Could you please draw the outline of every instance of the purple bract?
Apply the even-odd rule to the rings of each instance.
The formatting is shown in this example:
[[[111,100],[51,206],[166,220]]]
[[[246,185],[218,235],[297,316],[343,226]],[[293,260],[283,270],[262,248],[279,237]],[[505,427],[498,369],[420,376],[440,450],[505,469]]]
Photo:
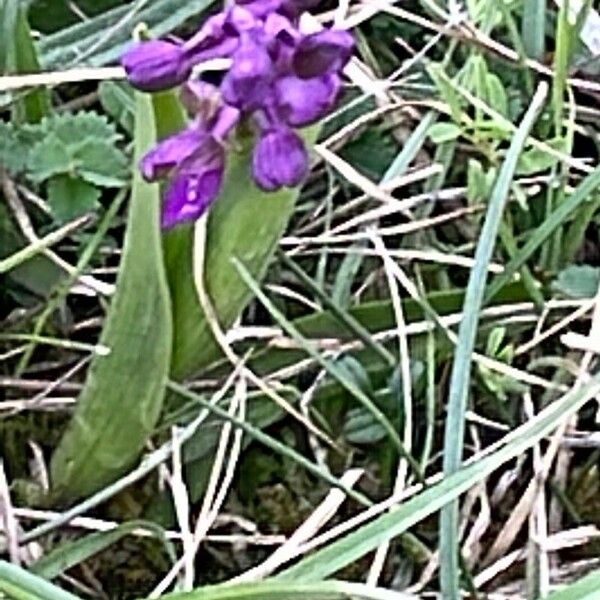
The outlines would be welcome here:
[[[325,29],[316,33],[304,33],[299,24],[301,12],[317,6],[319,0],[238,0],[220,13],[208,18],[196,34],[183,43],[155,40],[135,44],[121,59],[131,85],[145,91],[157,91],[181,85],[181,99],[191,119],[186,129],[161,141],[142,158],[140,169],[145,179],[153,181],[167,177],[170,181],[163,203],[162,226],[166,228],[199,218],[219,195],[225,168],[227,138],[241,120],[252,125],[257,135],[252,158],[252,178],[265,192],[299,185],[308,173],[309,160],[303,141],[294,130],[319,121],[334,108],[341,86],[341,71],[350,59],[354,44],[350,33],[339,29]],[[213,59],[222,59],[218,65],[225,65],[217,87],[193,75],[194,70]]]

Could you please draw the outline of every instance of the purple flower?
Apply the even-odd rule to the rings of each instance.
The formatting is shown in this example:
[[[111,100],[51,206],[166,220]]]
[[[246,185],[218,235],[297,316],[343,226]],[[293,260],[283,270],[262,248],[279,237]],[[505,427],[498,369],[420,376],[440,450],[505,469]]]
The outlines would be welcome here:
[[[181,89],[180,98],[189,115],[193,118],[218,141],[223,141],[240,120],[241,114],[237,108],[224,103],[219,88],[207,82],[196,80],[189,80]]]
[[[192,122],[184,130],[163,140],[144,156],[140,164],[141,173],[149,181],[169,177],[163,205],[162,224],[165,228],[200,217],[218,196],[223,182],[227,138],[241,120],[250,124],[258,132],[252,157],[252,177],[260,188],[267,191],[299,185],[308,173],[309,161],[304,143],[293,128],[304,127],[321,119],[334,108],[341,86],[341,71],[349,60],[354,46],[352,38],[346,31],[327,29],[307,35],[300,30],[300,13],[316,6],[320,0],[228,0],[223,11],[207,19],[195,35],[182,44],[156,41],[140,43],[124,55],[122,62],[133,86],[143,90],[153,91],[181,84],[180,98]],[[228,59],[212,64],[225,72],[216,76],[219,86],[189,77],[195,66],[211,59]]]
[[[123,55],[121,62],[132,85],[137,88],[146,91],[154,91],[173,87],[184,82],[190,76],[190,68],[185,59],[183,50],[181,46],[173,43],[158,40],[154,40],[136,44]]]
[[[140,163],[140,169],[144,178],[148,181],[154,181],[170,174],[175,167],[194,154],[197,150],[204,142],[208,136],[207,132],[196,124],[192,124],[191,126],[176,134],[168,137],[160,142],[143,157]]]
[[[162,209],[162,226],[167,229],[180,223],[199,218],[216,198],[221,188],[225,164],[225,151],[222,142],[239,120],[240,114],[238,110],[232,107],[219,104],[218,89],[213,86],[199,82],[189,82],[182,90],[190,111],[195,117],[194,121],[184,130],[161,141],[141,159],[140,169],[145,179],[151,182],[169,175],[171,180],[167,189]]]
[[[280,9],[283,0],[236,0],[236,4],[251,12],[256,17],[262,19]]]
[[[280,127],[263,132],[254,148],[252,160],[252,174],[255,181],[260,188],[266,191],[274,191],[283,186],[292,187],[299,185],[308,173],[308,156],[302,140],[295,132],[286,128]]]
[[[260,107],[269,95],[271,83],[274,76],[274,70],[272,61],[264,45],[255,40],[253,36],[248,35],[243,37],[239,48],[233,57],[233,64],[223,79],[221,86],[221,90],[225,101],[243,110],[250,111]]]
[[[335,105],[341,85],[340,77],[334,73],[308,79],[301,79],[293,75],[280,78],[275,84],[275,100],[277,114],[289,125],[295,127],[303,127],[318,121],[330,112]]]
[[[163,228],[170,228],[178,224],[198,219],[208,208],[217,197],[221,189],[225,164],[225,153],[223,147],[208,135],[203,143],[194,154],[187,156],[179,166],[175,172],[166,193],[162,209],[162,215],[161,224]]]
[[[293,67],[296,75],[304,79],[316,77],[327,73],[340,72],[349,60],[353,51],[354,43],[352,37],[347,31],[327,29],[304,37],[297,45],[293,59]]]

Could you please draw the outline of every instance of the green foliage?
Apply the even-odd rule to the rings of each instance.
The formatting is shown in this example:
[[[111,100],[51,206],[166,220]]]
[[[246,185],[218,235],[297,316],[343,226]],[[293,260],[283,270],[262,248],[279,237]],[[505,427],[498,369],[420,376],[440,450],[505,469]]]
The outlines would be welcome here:
[[[169,297],[162,259],[162,249],[159,230],[159,187],[145,182],[137,172],[132,187],[127,229],[117,287],[99,342],[111,350],[107,356],[96,356],[91,366],[73,418],[53,456],[51,465],[52,497],[55,502],[69,502],[98,490],[124,472],[137,458],[160,416],[170,358],[172,329]],[[156,140],[150,101],[140,95],[138,101],[135,142],[137,160]],[[95,119],[85,125],[89,130],[106,130],[107,125]],[[68,121],[62,131],[62,135],[71,125]]]
[[[48,201],[56,221],[63,222],[97,208],[102,188],[122,187],[128,178],[128,161],[123,151],[118,148],[117,143],[121,138],[115,127],[106,117],[93,112],[82,112],[75,114],[67,113],[44,118],[39,124],[17,127],[0,122],[0,162],[13,174],[23,173],[36,184],[48,184]]]
[[[591,298],[595,296],[600,286],[600,268],[590,265],[571,265],[559,273],[556,279],[553,283],[553,289],[559,293],[569,298],[581,299],[584,298]]]

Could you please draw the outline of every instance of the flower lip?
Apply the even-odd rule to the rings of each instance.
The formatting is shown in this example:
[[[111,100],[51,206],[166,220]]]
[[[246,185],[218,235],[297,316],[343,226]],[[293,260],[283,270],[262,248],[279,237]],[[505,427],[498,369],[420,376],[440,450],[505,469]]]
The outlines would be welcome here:
[[[274,74],[273,63],[265,47],[251,35],[245,35],[240,42],[240,46],[233,58],[233,64],[222,80],[221,89],[224,100],[228,103],[243,110],[250,111],[260,107],[270,92],[270,87]]]
[[[319,121],[333,109],[337,100],[341,86],[340,78],[336,73],[332,73],[309,79],[301,79],[293,75],[286,76],[278,79],[274,86],[275,110],[288,125],[295,127],[303,127]]]
[[[199,147],[203,145],[209,136],[208,133],[196,124],[192,125],[180,132],[168,137],[161,141],[143,157],[140,163],[140,169],[144,178],[148,181],[153,181],[166,176],[179,164],[195,153]]]
[[[351,35],[347,31],[329,29],[308,35],[299,42],[296,48],[293,59],[293,67],[296,75],[304,79],[315,77],[328,73],[338,72],[342,70],[351,57],[354,46],[354,42]]]
[[[175,172],[166,193],[162,209],[161,226],[166,229],[182,223],[195,220],[202,216],[217,197],[222,185],[225,162],[224,151],[220,145],[210,139],[195,153],[184,160]]]
[[[122,56],[121,63],[127,74],[129,80],[133,86],[141,90],[151,92],[176,86],[182,83],[189,77],[190,69],[185,59],[182,46],[173,43],[160,40],[153,40],[136,44],[132,47]]]
[[[293,130],[283,127],[279,127],[264,132],[259,139],[254,149],[252,160],[252,175],[258,186],[265,191],[275,191],[283,186],[292,187],[299,185],[308,173],[308,156],[302,140]]]

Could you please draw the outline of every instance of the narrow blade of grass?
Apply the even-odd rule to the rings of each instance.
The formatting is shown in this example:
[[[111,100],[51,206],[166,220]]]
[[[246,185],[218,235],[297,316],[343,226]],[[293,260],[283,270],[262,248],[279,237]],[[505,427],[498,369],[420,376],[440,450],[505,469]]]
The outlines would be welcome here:
[[[0,560],[0,591],[9,598],[16,600],[81,600],[80,598],[70,593],[65,591],[42,578],[14,565]]]
[[[474,263],[466,290],[462,320],[460,326],[450,382],[444,438],[444,456],[443,465],[444,475],[448,476],[458,470],[462,461],[465,417],[470,384],[472,354],[474,349],[480,310],[483,300],[488,269],[502,218],[504,208],[521,151],[546,97],[548,86],[543,82],[538,88],[533,100],[513,138],[492,193],[475,254]],[[458,547],[458,502],[455,500],[442,510],[440,521],[440,569],[442,594],[445,598],[456,600],[460,597]]]

